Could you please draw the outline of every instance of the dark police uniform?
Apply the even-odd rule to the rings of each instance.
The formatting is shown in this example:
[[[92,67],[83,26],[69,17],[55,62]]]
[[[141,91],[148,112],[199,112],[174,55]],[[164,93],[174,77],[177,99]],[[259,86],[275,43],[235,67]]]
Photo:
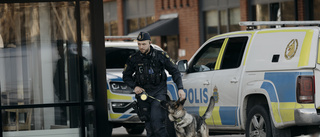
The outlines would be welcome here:
[[[129,57],[125,66],[123,73],[123,79],[126,84],[133,89],[138,86],[144,89],[148,95],[152,96],[160,100],[166,100],[167,88],[166,82],[167,78],[165,71],[165,68],[169,73],[179,89],[183,89],[181,74],[177,68],[174,62],[170,58],[166,52],[157,50],[150,46],[150,52],[147,54],[143,54],[139,51]],[[140,99],[139,95],[136,95],[139,107],[141,107],[144,114],[144,118],[140,117],[141,120],[146,122],[145,123],[148,137],[155,136],[164,137],[168,136],[165,127],[165,118],[167,114],[165,110],[160,106],[160,102],[151,98],[147,98],[147,100],[143,101]],[[140,33],[137,39],[141,41],[146,40],[150,40],[150,37],[148,33],[140,32]]]

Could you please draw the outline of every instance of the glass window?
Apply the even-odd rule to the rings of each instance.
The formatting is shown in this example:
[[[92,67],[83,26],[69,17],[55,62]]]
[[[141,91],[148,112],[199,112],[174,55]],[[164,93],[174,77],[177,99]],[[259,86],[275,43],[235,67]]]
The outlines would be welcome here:
[[[227,10],[221,10],[220,13],[220,34],[222,34],[228,32],[228,17]]]
[[[139,28],[142,28],[146,26],[147,25],[146,22],[146,18],[139,18]]]
[[[206,26],[205,24],[206,31],[205,29],[206,35],[206,39],[208,39],[216,35],[218,35],[218,23],[219,25],[218,21],[219,21],[218,15],[218,11],[214,10],[210,11],[208,11],[205,13],[206,19]]]
[[[65,136],[67,135],[72,136],[76,136],[80,137],[79,123],[79,119],[80,107],[49,107],[47,108],[37,108],[31,109],[33,108],[13,109],[6,109],[2,110],[3,117],[4,117],[2,125],[3,129],[3,133],[4,137],[12,137],[12,131],[23,131],[21,132],[15,132],[14,136],[49,136],[53,134],[57,136]],[[28,132],[28,130],[37,130],[37,132]],[[93,112],[93,110],[89,111],[88,108],[88,115]]]
[[[320,20],[320,11],[319,13],[320,5],[320,0],[314,0],[313,3],[313,10],[314,20]]]
[[[231,33],[233,31],[237,31],[241,30],[240,26],[239,24],[241,15],[240,14],[240,8],[233,8],[229,10],[230,12],[229,21],[230,19],[230,29]]]
[[[108,36],[109,35],[110,35],[109,31],[110,31],[109,23],[104,23],[104,35]]]
[[[105,49],[106,53],[106,68],[110,69],[119,68],[124,68],[126,62],[130,55],[131,55],[137,52],[138,51],[138,47],[133,48],[131,47],[123,47],[123,46],[118,48],[114,47],[109,47]]]
[[[221,68],[219,69],[225,69],[236,68],[240,66],[242,59],[245,48],[247,43],[248,37],[238,37],[234,38],[229,38],[228,43],[227,43],[221,63]]]
[[[128,21],[128,25],[129,33],[136,31],[145,27],[150,24],[154,23],[155,21],[155,20],[154,16],[149,16],[151,17],[145,17],[130,19]]]
[[[259,21],[294,21],[295,19],[295,2],[292,0],[291,1],[279,2],[277,3],[261,4],[254,5],[252,9],[253,9],[253,14],[254,20]],[[260,29],[263,28],[267,28],[267,26],[259,26],[256,28]]]
[[[1,105],[8,108],[14,105],[53,105],[62,107],[40,108],[34,109],[30,108],[16,109],[3,109],[2,126],[5,131],[4,136],[12,136],[12,132],[20,130],[38,130],[34,132],[23,131],[14,133],[24,136],[34,133],[45,136],[53,132],[49,129],[66,129],[65,131],[74,133],[74,136],[80,136],[79,130],[80,124],[79,118],[80,108],[80,97],[83,92],[85,101],[92,101],[93,97],[91,89],[92,75],[91,39],[90,2],[86,1],[80,1],[80,18],[76,20],[76,2],[51,2],[29,3],[20,3],[0,4],[0,20],[1,24],[0,33],[3,42],[0,47],[0,79]],[[93,130],[86,125],[87,135],[93,133]],[[85,106],[88,113],[93,111],[93,107]],[[81,21],[80,30],[77,30],[77,21]],[[63,130],[55,130],[53,133],[58,135]],[[79,39],[78,33],[81,35],[81,42]]]
[[[153,16],[149,17],[146,18],[147,22],[147,25],[151,24],[155,22],[155,17]]]
[[[258,4],[255,6],[256,12],[255,10],[256,14],[256,21],[269,21],[269,15],[268,4]]]
[[[134,19],[129,19],[128,22],[128,29],[129,33],[133,32],[139,29],[138,18]]]
[[[295,5],[294,1],[288,1],[286,2],[281,2],[281,21],[294,21],[295,19]]]
[[[201,51],[197,55],[192,63],[193,64],[189,66],[191,67],[190,70],[192,72],[198,72],[214,70],[217,58],[218,58],[219,53],[224,41],[224,39],[220,39],[220,40],[213,41],[205,45],[205,47],[201,49]]]
[[[111,34],[113,36],[117,36],[118,34],[118,22],[116,21],[112,21],[110,22]]]

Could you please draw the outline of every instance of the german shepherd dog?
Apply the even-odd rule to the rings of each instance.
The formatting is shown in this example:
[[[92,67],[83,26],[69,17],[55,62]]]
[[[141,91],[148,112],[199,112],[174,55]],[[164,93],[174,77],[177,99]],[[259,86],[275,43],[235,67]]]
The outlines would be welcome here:
[[[186,99],[180,101],[180,98],[176,101],[171,100],[166,103],[166,106],[168,110],[168,116],[170,120],[170,121],[174,122],[174,125],[176,132],[177,137],[209,137],[209,130],[206,123],[205,122],[206,119],[210,117],[214,108],[215,104],[215,102],[213,96],[210,98],[210,102],[206,111],[203,116],[196,115],[187,113],[183,106]]]

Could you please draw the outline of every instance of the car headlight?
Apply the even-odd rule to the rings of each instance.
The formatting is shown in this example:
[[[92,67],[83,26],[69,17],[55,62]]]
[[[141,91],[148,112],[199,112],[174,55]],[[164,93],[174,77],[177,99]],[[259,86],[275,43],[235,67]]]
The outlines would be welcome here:
[[[134,94],[133,89],[132,89],[125,84],[126,83],[120,82],[111,82],[109,83],[110,85],[110,90],[115,93],[131,94]]]

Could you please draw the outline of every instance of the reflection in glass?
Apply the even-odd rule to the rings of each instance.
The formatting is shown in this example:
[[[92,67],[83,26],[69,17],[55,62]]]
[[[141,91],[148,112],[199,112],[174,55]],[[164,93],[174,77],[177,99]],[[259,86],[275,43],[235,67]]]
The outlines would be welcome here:
[[[227,10],[221,10],[220,13],[220,34],[222,34],[228,32],[228,29],[227,31],[228,27],[228,17]]]
[[[128,21],[128,27],[129,33],[132,32],[137,31],[135,30],[141,29],[145,27],[150,24],[154,23],[155,21],[155,17],[153,16],[149,16],[151,17],[145,17],[130,19]]]
[[[314,0],[313,3],[313,12],[314,18],[313,16],[314,20],[320,20],[320,12],[318,11],[320,8],[320,0]]]
[[[255,14],[256,12],[256,21],[269,21],[269,15],[268,4],[257,4],[254,9],[256,9]],[[266,26],[257,26],[258,29],[267,28]]]
[[[219,20],[218,15],[218,11],[214,10],[210,11],[208,11],[205,13],[206,21],[206,26],[205,24],[206,30],[206,39],[208,39],[218,34],[218,22]]]
[[[269,15],[268,4],[257,4],[256,7],[256,21],[269,21]]]
[[[281,20],[284,21],[294,21],[295,19],[295,5],[294,1],[288,1],[284,2],[281,2]]]
[[[13,131],[15,135],[30,136],[46,136],[49,134],[54,134],[64,136],[80,136],[79,128],[81,122],[79,118],[80,114],[80,97],[84,97],[85,101],[93,101],[92,84],[92,60],[90,39],[91,41],[90,2],[86,1],[80,1],[80,12],[81,30],[77,30],[76,7],[76,2],[52,2],[30,3],[20,3],[0,4],[0,33],[3,43],[0,43],[0,79],[1,105],[12,107],[12,105],[49,104],[57,107],[44,108],[2,109],[2,124],[4,132],[4,136],[12,136]],[[90,122],[82,121],[87,123],[86,128],[87,136],[94,137],[94,125],[88,126],[92,122],[94,117],[90,117]],[[86,106],[85,115],[93,116],[94,108]],[[77,39],[81,37],[81,45],[78,46]],[[76,106],[69,107],[70,103],[74,103]],[[37,132],[31,132],[26,130],[37,130]],[[63,106],[57,103],[64,103]],[[84,96],[80,95],[84,92]],[[57,129],[53,131],[50,129]]]
[[[230,14],[229,18],[230,22],[230,28],[229,28],[231,32],[234,31],[239,31],[241,29],[239,25],[241,15],[240,17],[240,8],[233,8],[231,9],[230,10]]]
[[[85,62],[91,62],[91,54],[84,57],[79,57],[76,43],[77,39],[76,35],[75,2],[57,2],[43,3],[0,4],[1,13],[0,18],[1,25],[0,34],[3,39],[3,46],[0,50],[0,77],[2,105],[16,105],[37,104],[61,102],[79,102],[80,91],[79,80],[79,61],[84,61],[83,64],[87,64]],[[81,6],[82,21],[81,36],[87,48],[83,48],[85,53],[90,53],[91,46],[88,42],[90,41],[89,16],[89,2]],[[88,73],[92,73],[90,70]]]
[[[72,109],[79,110],[79,107],[61,107],[58,109],[67,110],[65,114],[56,112],[57,108],[39,108],[33,109],[29,108],[17,109],[8,109],[2,110],[2,116],[3,122],[2,124],[4,137],[10,137],[14,135],[17,136],[48,136],[53,134],[57,136],[59,135],[63,137],[76,136],[80,136],[79,127],[80,125],[73,126],[69,123],[79,123],[80,118],[79,116],[80,112],[72,113],[71,112]],[[88,116],[93,114],[93,110],[87,109],[86,114]],[[86,122],[86,127],[89,127],[91,122]],[[27,130],[35,130],[38,132],[31,132]]]
[[[128,29],[130,34],[132,32],[133,32],[139,29],[138,18],[134,19],[129,19],[128,21],[128,25],[129,29]]]

